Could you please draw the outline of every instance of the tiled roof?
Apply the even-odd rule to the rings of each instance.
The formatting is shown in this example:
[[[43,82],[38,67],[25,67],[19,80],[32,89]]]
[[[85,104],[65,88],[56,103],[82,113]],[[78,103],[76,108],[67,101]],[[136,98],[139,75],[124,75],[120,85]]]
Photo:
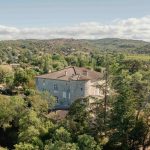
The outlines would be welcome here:
[[[63,80],[91,80],[93,81],[103,77],[103,74],[102,73],[91,70],[81,67],[69,67],[65,68],[61,70],[53,72],[47,74],[39,75],[41,76],[36,76],[36,78],[52,79]]]

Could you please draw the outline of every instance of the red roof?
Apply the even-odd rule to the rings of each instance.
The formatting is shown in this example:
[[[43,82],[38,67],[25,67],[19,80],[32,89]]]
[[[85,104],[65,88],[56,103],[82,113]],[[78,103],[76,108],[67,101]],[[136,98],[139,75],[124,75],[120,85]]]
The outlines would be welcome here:
[[[102,73],[91,70],[81,67],[69,67],[65,68],[61,70],[53,72],[47,74],[39,75],[41,76],[36,76],[36,78],[50,79],[65,80],[91,80],[93,81],[103,77],[103,74]]]

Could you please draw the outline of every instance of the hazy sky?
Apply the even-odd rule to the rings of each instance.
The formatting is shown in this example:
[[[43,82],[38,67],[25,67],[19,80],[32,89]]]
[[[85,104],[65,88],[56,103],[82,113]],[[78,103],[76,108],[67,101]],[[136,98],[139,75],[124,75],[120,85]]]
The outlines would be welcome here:
[[[150,0],[0,0],[0,39],[37,38],[57,38],[61,37],[70,38],[100,38],[109,37],[110,32],[110,37],[116,37],[111,33],[113,31],[118,37],[123,38],[128,38],[139,39],[139,35],[136,35],[142,32],[140,39],[149,40],[148,35],[144,35],[150,30]],[[143,21],[144,25],[142,29],[136,28],[135,24],[139,26]],[[126,35],[120,28],[128,27]],[[138,32],[132,34],[131,30],[134,26]],[[126,26],[122,23],[127,21]],[[90,33],[87,31],[83,31],[86,30],[90,29]]]

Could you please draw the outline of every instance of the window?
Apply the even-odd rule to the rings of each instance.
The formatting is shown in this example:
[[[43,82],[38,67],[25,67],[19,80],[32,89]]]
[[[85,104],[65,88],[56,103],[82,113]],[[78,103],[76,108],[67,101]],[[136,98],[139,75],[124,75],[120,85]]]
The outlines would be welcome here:
[[[68,98],[70,99],[70,91],[68,94]]]
[[[58,97],[56,96],[55,95],[56,103],[59,103]]]
[[[54,91],[58,91],[58,87],[57,84],[54,84]]]
[[[81,91],[83,91],[83,88],[81,88]]]
[[[45,86],[45,79],[43,79],[43,86]]]
[[[63,98],[66,98],[66,92],[63,92]]]

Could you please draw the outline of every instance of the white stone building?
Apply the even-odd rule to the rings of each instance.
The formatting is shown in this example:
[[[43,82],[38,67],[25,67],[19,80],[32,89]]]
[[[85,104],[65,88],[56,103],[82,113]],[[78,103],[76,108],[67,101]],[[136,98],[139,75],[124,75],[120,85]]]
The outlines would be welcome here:
[[[57,71],[42,75],[36,77],[36,86],[39,91],[47,91],[49,92],[57,98],[57,103],[56,108],[68,108],[76,99],[89,96],[98,96],[103,97],[103,91],[99,89],[98,85],[104,84],[103,73],[98,72],[84,68],[76,67],[67,67],[67,68]]]

